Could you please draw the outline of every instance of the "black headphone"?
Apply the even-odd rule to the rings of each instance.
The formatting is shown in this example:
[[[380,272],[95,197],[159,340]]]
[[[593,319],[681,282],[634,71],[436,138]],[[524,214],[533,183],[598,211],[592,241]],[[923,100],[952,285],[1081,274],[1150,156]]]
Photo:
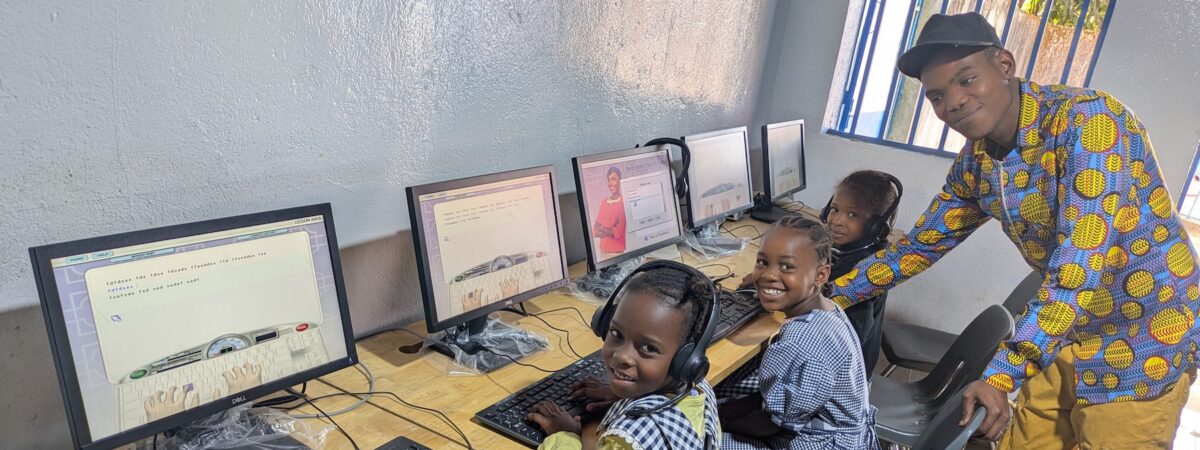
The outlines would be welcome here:
[[[675,145],[681,149],[682,159],[682,170],[680,174],[676,176],[675,192],[677,196],[682,197],[688,193],[688,186],[686,177],[690,164],[690,151],[686,143],[681,139],[665,137],[663,138],[657,138],[647,142],[642,146],[645,147],[660,145]]]
[[[899,179],[889,173],[879,172],[889,180],[896,190],[897,196],[882,215],[873,215],[865,225],[866,230],[862,239],[846,246],[850,247],[860,247],[864,248],[886,240],[892,230],[898,206],[903,194],[903,186]],[[832,201],[832,195],[820,214],[820,218],[823,223],[827,223]]]
[[[595,312],[591,322],[591,327],[595,334],[602,339],[606,339],[612,318],[615,313],[615,302],[625,285],[638,273],[665,268],[681,271],[692,277],[704,280],[710,289],[711,299],[711,306],[706,318],[704,330],[697,341],[684,343],[673,356],[668,369],[669,376],[686,383],[688,388],[673,398],[653,408],[632,408],[625,413],[636,417],[652,414],[674,404],[704,378],[709,368],[709,362],[705,352],[712,339],[719,314],[718,291],[716,286],[709,277],[693,267],[671,260],[655,260],[641,265],[634,270],[619,283],[603,306]]]

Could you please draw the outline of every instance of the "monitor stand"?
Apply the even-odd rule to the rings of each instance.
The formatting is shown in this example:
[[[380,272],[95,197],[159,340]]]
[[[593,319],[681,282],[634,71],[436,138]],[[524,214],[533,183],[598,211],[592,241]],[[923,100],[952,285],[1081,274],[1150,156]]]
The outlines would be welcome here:
[[[754,201],[755,205],[750,214],[751,218],[766,223],[773,223],[788,215],[793,215],[798,213],[788,211],[774,204],[774,202],[766,198],[763,194],[760,193],[755,195]]]
[[[685,231],[685,243],[694,251],[709,258],[724,256],[741,251],[745,244],[745,239],[736,237],[724,236],[720,234],[722,219]]]
[[[645,256],[639,256],[586,274],[574,280],[571,289],[573,294],[582,299],[587,295],[594,296],[596,300],[603,302],[607,301],[613,291],[622,280],[645,261]]]
[[[481,373],[488,373],[548,347],[545,340],[522,329],[504,323],[498,320],[489,320],[486,315],[472,320],[445,333],[428,344],[429,348],[448,357],[458,364]]]
[[[281,434],[276,427],[257,414],[250,413],[247,407],[234,407],[169,430],[163,433],[168,439],[159,443],[162,448],[172,448],[181,444],[187,444],[196,448],[218,448],[234,450],[262,449],[266,448],[284,450],[310,450],[308,446],[286,434]],[[237,436],[228,435],[237,432]]]

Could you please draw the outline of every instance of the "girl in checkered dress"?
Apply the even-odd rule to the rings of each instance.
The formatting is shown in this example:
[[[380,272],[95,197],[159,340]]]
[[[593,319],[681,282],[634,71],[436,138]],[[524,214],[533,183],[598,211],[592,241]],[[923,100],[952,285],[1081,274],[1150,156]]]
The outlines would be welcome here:
[[[782,311],[788,317],[761,356],[750,362],[718,387],[721,396],[720,417],[725,431],[722,449],[878,449],[874,426],[874,411],[868,401],[868,384],[859,342],[854,330],[843,312],[820,292],[830,273],[831,238],[822,223],[792,215],[779,221],[764,235],[753,278],[759,299],[767,311]]]
[[[592,402],[588,411],[603,410],[597,406],[612,404],[596,431],[599,437],[596,449],[616,450],[718,449],[722,440],[715,396],[706,381],[692,386],[671,376],[668,369],[675,354],[686,343],[697,342],[703,331],[712,296],[708,282],[678,269],[664,267],[641,272],[629,281],[618,298],[601,353],[608,375],[608,381],[589,379],[576,388],[569,397],[587,396]],[[579,416],[572,417],[554,402],[544,402],[535,406],[528,419],[541,427],[549,435],[539,449],[581,449]]]

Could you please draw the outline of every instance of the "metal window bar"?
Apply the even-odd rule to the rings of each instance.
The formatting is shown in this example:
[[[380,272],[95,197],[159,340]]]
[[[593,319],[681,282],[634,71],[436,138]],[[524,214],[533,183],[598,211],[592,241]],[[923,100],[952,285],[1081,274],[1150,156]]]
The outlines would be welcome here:
[[[847,132],[853,132],[853,129],[845,129],[851,114],[857,115],[859,111],[852,111],[852,104],[853,98],[851,94],[857,90],[856,88],[860,77],[860,72],[863,68],[863,61],[862,56],[866,42],[867,33],[870,31],[867,25],[869,19],[872,15],[876,2],[869,0],[870,4],[864,10],[863,16],[860,19],[860,31],[854,57],[854,61],[848,82],[848,85],[843,93],[842,106],[842,113],[839,119],[839,128]]]
[[[883,138],[888,127],[893,122],[892,111],[892,107],[899,94],[897,90],[899,82],[899,73],[898,69],[893,68],[891,82],[887,99],[877,135],[874,137]],[[916,18],[919,14],[921,1],[917,0],[911,0],[909,12],[904,29],[904,33],[898,46],[897,61],[909,45],[909,41],[915,33]]]
[[[912,145],[915,139],[916,130],[917,130],[920,123],[920,114],[923,108],[925,93],[924,87],[922,87],[916,101],[917,103],[914,113],[907,142],[908,145]],[[948,0],[942,0],[942,3],[940,11],[941,14],[945,14],[948,7]],[[940,150],[940,148],[934,150]]]
[[[1054,4],[1054,0],[1047,0],[1043,7],[1042,16],[1038,31],[1035,38],[1030,56],[1027,65],[1025,78],[1030,79],[1033,73],[1042,39],[1043,39],[1046,26]]]
[[[1200,175],[1200,146],[1198,146],[1194,156],[1191,168],[1191,173],[1189,173],[1184,185],[1182,192],[1179,196],[1179,202],[1177,207],[1180,213],[1184,216],[1194,220],[1200,221],[1200,194],[1194,199],[1192,205],[1185,212],[1183,208],[1187,198],[1188,193],[1194,179]]]
[[[1088,71],[1083,81],[1083,87],[1089,87],[1092,76],[1094,70],[1111,20],[1116,7],[1117,0],[1109,0],[1104,20],[1092,54],[1092,59],[1090,63]]]
[[[1069,76],[1072,63],[1076,53],[1081,34],[1083,30],[1085,20],[1088,15],[1091,0],[1084,0],[1080,14],[1075,25],[1075,29],[1062,74],[1059,84],[1066,84]]]
[[[860,84],[857,98],[855,104],[853,118],[851,124],[850,131],[856,133],[858,120],[861,114],[861,106],[869,80],[870,69],[879,34],[880,25],[882,21],[882,17],[886,6],[886,0],[879,0],[877,13],[875,16],[871,41],[867,55],[866,69]]]

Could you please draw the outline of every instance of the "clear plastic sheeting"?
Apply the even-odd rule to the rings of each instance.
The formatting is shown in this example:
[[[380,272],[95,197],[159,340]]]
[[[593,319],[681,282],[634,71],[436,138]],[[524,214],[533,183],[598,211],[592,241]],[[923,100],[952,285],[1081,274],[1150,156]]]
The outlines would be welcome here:
[[[590,272],[574,280],[569,286],[571,295],[583,301],[598,305],[604,304],[618,284],[623,280],[644,261],[645,257],[638,257],[594,272]]]
[[[487,319],[487,323],[482,331],[474,334],[438,332],[427,336],[424,341],[427,347],[436,343],[445,344],[453,353],[454,364],[446,369],[450,375],[477,375],[489,372],[497,368],[519,361],[523,358],[550,348],[547,339],[540,335],[506,323],[499,319],[499,314],[492,314]]]
[[[684,241],[691,250],[706,261],[737,254],[743,250],[750,239],[742,237],[724,236],[720,235],[722,221],[716,221],[691,230],[687,230],[684,234]]]
[[[309,449],[318,450],[324,448],[328,433],[334,431],[334,427],[319,421],[297,419],[277,410],[269,408],[254,408],[248,403],[198,420],[169,432],[166,438],[160,437],[157,442],[159,448],[185,450],[216,449],[259,449],[264,450]],[[138,448],[150,449],[154,439],[145,439]]]

